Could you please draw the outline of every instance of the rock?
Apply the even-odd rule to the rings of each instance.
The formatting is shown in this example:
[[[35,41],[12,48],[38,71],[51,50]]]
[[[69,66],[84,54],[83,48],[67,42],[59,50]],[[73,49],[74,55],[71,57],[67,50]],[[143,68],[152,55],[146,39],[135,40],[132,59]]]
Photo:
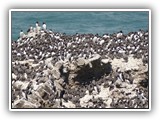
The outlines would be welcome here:
[[[51,62],[50,62],[46,64],[48,68],[52,70],[54,67]]]
[[[38,107],[34,104],[25,100],[15,100],[12,106],[14,107],[12,108],[36,108]]]
[[[20,64],[24,64],[29,63],[27,64],[32,65],[34,61],[34,59],[29,59],[27,60],[22,61],[18,61],[16,62]]]
[[[124,62],[126,61],[122,58],[120,59],[116,59],[116,58],[111,61],[111,64],[114,71],[117,71],[115,70],[119,67],[121,72],[132,70],[137,70],[141,69],[141,68],[143,65],[142,59],[135,59],[131,56],[128,57],[128,62]]]
[[[41,83],[36,90],[41,97],[43,97],[45,93],[46,93],[44,84],[42,83]]]
[[[105,64],[107,64],[109,61],[109,59],[102,59],[101,62]]]
[[[61,79],[55,80],[55,81],[62,85],[64,83],[64,79],[60,78]]]
[[[75,108],[114,108],[148,108],[148,80],[149,82],[148,63],[148,36],[143,37],[143,35],[135,40],[129,33],[122,39],[116,39],[116,34],[111,35],[107,35],[103,38],[97,35],[88,34],[84,34],[82,40],[78,34],[72,36],[59,33],[44,31],[39,32],[38,28],[33,34],[29,34],[24,38],[12,43],[12,104],[13,108]],[[67,43],[70,43],[69,47],[67,49]],[[121,80],[117,77],[124,78]],[[130,34],[134,36],[134,32]]]
[[[60,77],[60,73],[58,68],[54,67],[53,67],[52,71],[51,69],[52,75],[55,79],[59,79]]]
[[[16,80],[17,78],[17,77],[13,72],[12,74],[12,78]]]
[[[28,74],[24,73],[24,78],[27,79],[27,75]]]
[[[76,105],[74,104],[70,101],[67,102],[63,101],[62,104],[63,105],[68,108],[76,108]]]
[[[53,65],[52,62],[53,58],[51,57],[52,58],[47,58],[45,61],[45,66],[46,64],[48,68],[53,69]]]
[[[76,71],[77,70],[77,66],[75,64],[71,63],[70,62],[68,70],[69,69],[71,71]],[[79,65],[80,65],[80,64],[79,63]]]
[[[87,102],[93,98],[93,96],[91,95],[85,95],[84,97],[80,98],[80,105],[83,107],[87,107],[85,106],[89,103]]]
[[[83,58],[78,58],[77,61],[77,65],[80,66],[86,65],[85,64],[85,59]]]
[[[88,105],[88,107],[93,107],[94,103],[93,105],[93,102],[89,102]]]
[[[55,67],[58,69],[60,69],[62,67],[63,63],[62,61],[59,61],[55,63]]]
[[[104,100],[109,99],[107,98],[111,95],[110,94],[109,88],[104,88],[102,85],[101,88],[99,89],[101,89],[98,95],[95,96],[95,98],[102,98]]]
[[[28,95],[27,98],[28,96],[28,101],[35,104],[36,106],[40,107],[41,106],[40,102],[44,100],[42,98],[38,91],[33,91],[32,94]]]
[[[20,89],[18,90],[25,89],[26,89],[29,83],[30,82],[25,81],[27,82],[17,81],[15,83],[14,81],[13,88],[16,89]]]
[[[63,88],[57,80],[55,80],[54,83],[55,86],[57,90],[58,90],[62,91],[63,89]]]
[[[100,59],[102,57],[98,54],[96,54],[91,58],[90,57],[89,61],[92,62]]]
[[[109,98],[103,102],[106,104],[106,108],[111,108],[111,106],[110,106],[112,102],[112,100],[113,99]]]
[[[77,74],[73,73],[70,73],[68,77],[68,80],[69,84],[73,84],[74,82],[74,78],[76,78]]]
[[[47,80],[44,84],[44,89],[50,94],[51,94],[55,91],[53,91],[53,87],[51,83],[52,83],[52,82],[48,80],[48,82]]]

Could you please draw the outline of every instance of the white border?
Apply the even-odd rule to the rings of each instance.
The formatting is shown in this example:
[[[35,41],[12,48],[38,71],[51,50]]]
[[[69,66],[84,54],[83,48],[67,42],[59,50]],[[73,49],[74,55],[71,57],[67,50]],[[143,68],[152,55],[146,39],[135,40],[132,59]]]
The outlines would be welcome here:
[[[12,110],[11,107],[11,77],[12,79],[11,74],[11,61],[12,63],[11,58],[11,40],[12,42],[11,37],[11,11],[9,11],[9,110],[11,111]]]
[[[12,111],[150,111],[151,109],[151,10],[149,9],[10,9],[9,12],[9,110]],[[11,12],[13,11],[148,11],[149,13],[149,109],[64,109],[66,108],[62,109],[11,109],[11,72],[10,74],[11,70]]]
[[[8,11],[152,11],[149,9],[11,9]]]

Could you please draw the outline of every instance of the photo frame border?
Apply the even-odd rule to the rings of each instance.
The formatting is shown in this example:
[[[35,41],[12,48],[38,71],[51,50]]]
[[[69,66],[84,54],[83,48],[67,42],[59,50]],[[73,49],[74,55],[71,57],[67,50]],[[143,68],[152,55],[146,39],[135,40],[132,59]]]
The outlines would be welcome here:
[[[12,111],[150,111],[151,109],[151,10],[149,9],[10,9],[9,12],[9,110]],[[11,40],[12,42],[11,35],[12,31],[11,30],[12,23],[11,14],[14,11],[35,11],[39,12],[41,11],[48,12],[46,11],[57,12],[55,11],[64,12],[78,11],[91,12],[97,12],[95,11],[102,12],[107,12],[111,11],[116,12],[123,11],[127,12],[128,11],[145,11],[149,12],[149,31],[149,61],[148,65],[149,71],[149,88],[148,86],[149,92],[149,104],[148,108],[121,108],[123,109],[117,108],[100,108],[96,109],[84,108],[85,109],[79,108],[40,108],[42,109],[36,108],[12,108],[11,96],[12,88],[11,90],[12,84],[12,75],[11,71],[12,67],[12,62],[11,57],[12,59],[11,48]]]

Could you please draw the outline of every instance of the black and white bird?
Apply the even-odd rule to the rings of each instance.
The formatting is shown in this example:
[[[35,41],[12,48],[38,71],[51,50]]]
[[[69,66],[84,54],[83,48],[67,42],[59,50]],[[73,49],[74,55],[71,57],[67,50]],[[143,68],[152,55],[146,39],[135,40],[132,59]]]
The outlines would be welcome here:
[[[42,29],[45,30],[47,29],[47,27],[45,23],[46,22],[43,22]]]
[[[117,38],[121,38],[123,36],[123,32],[121,31],[117,33]]]
[[[25,34],[24,33],[22,29],[20,32],[20,38],[23,38]]]
[[[122,73],[119,67],[118,67],[116,71],[118,73],[118,77],[117,75],[118,79],[120,79],[123,83],[125,80],[123,73],[123,71]]]
[[[39,22],[37,20],[36,25],[36,29],[39,25]]]

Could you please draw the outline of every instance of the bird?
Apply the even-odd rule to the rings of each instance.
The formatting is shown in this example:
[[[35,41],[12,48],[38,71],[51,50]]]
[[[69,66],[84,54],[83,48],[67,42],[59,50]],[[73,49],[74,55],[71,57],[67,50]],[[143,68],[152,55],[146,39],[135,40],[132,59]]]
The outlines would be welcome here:
[[[37,20],[36,25],[36,29],[39,25],[39,22]]]
[[[47,29],[47,27],[45,23],[46,22],[43,22],[42,29],[45,30]]]
[[[25,35],[22,29],[20,32],[20,38],[24,38],[24,34]]]

